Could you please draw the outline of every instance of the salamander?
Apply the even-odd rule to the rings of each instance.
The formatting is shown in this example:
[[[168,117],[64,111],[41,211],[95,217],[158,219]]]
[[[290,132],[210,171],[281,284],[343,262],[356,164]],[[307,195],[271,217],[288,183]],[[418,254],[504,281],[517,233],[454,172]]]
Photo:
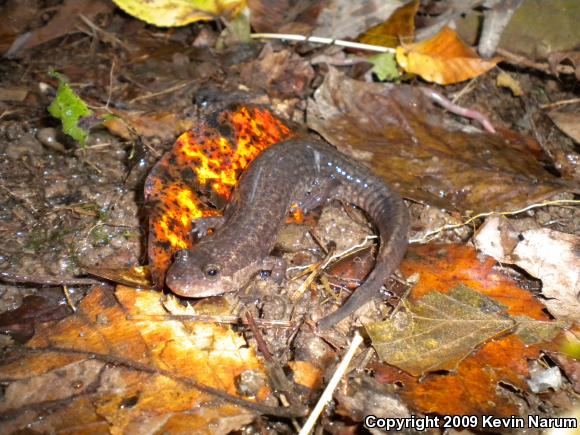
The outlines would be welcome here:
[[[244,172],[225,210],[222,223],[214,219],[196,221],[196,228],[202,236],[210,226],[215,228],[212,234],[204,237],[191,249],[177,252],[166,277],[166,284],[176,294],[188,297],[201,297],[218,295],[240,289],[260,271],[271,270],[277,266],[270,255],[287,214],[293,203],[304,203],[312,207],[323,202],[328,198],[340,198],[359,207],[366,212],[378,231],[380,244],[375,266],[364,283],[353,292],[343,305],[318,323],[319,329],[326,329],[353,313],[379,294],[380,289],[386,279],[398,266],[406,252],[409,221],[408,211],[401,197],[381,179],[371,173],[370,169],[346,156],[330,145],[314,139],[298,137],[275,144],[259,155]]]

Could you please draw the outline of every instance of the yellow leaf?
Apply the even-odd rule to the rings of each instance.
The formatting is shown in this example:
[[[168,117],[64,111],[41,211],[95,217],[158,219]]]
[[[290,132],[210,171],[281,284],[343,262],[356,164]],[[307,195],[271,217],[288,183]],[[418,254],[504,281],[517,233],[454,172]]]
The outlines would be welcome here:
[[[497,64],[502,58],[496,58],[489,60],[484,60],[478,57],[474,51],[462,42],[454,31],[446,27],[441,32],[430,39],[422,42],[410,45],[397,47],[396,52],[396,58],[399,65],[407,72],[421,76],[424,80],[444,85],[456,83],[476,77],[486,72]]]
[[[117,5],[127,13],[148,23],[162,27],[182,26],[196,21],[205,20],[212,20],[219,17],[231,18],[239,14],[242,9],[246,6],[246,0],[113,0]]]
[[[389,47],[396,47],[400,40],[412,40],[414,33],[414,20],[420,4],[418,0],[414,0],[409,3],[397,9],[386,21],[375,26],[365,31],[358,39],[359,42],[374,45]]]

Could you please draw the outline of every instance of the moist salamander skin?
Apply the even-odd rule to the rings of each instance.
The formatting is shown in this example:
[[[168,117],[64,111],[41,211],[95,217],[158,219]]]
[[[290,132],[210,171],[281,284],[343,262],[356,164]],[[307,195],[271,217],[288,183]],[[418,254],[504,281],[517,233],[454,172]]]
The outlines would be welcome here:
[[[269,255],[284,223],[287,212],[293,203],[306,202],[313,206],[328,198],[340,198],[361,208],[368,214],[379,234],[380,244],[375,267],[366,280],[347,300],[341,307],[318,323],[319,329],[327,329],[354,312],[379,294],[380,289],[386,279],[398,266],[407,248],[407,234],[409,223],[408,211],[400,196],[382,180],[371,173],[370,169],[344,155],[328,144],[310,139],[296,138],[273,145],[256,158],[242,175],[224,214],[223,222],[211,236],[203,237],[192,249],[178,252],[165,280],[169,288],[178,295],[189,297],[202,297],[222,294],[240,289],[260,270],[272,270],[272,259]]]

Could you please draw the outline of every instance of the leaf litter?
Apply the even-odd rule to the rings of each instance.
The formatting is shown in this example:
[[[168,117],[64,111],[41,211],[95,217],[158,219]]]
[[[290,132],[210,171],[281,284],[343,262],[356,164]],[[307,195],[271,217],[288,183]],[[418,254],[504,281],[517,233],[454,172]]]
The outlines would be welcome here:
[[[472,214],[522,209],[564,192],[577,192],[573,154],[560,134],[542,111],[526,112],[537,103],[554,104],[569,99],[565,83],[511,71],[525,91],[520,104],[496,88],[493,70],[462,88],[447,88],[475,98],[477,109],[490,116],[499,135],[485,134],[445,113],[413,87],[363,83],[364,61],[342,68],[346,75],[320,64],[309,66],[307,61],[314,48],[303,44],[288,49],[276,42],[261,50],[232,48],[216,54],[200,47],[219,36],[211,25],[198,25],[204,31],[192,36],[191,29],[154,30],[115,12],[106,22],[91,14],[82,34],[29,53],[45,61],[39,67],[24,49],[22,60],[0,65],[5,88],[18,85],[28,92],[17,104],[2,102],[2,148],[9,156],[2,163],[3,233],[25,248],[21,255],[3,252],[13,270],[32,279],[50,275],[63,283],[83,270],[78,263],[108,268],[109,278],[125,277],[143,286],[149,282],[148,271],[136,268],[133,276],[115,273],[145,257],[139,244],[143,228],[137,218],[135,198],[150,167],[181,131],[196,123],[199,115],[190,109],[192,99],[208,106],[219,105],[219,98],[198,98],[198,89],[213,85],[233,95],[243,88],[261,94],[260,100],[295,120],[308,119],[309,125],[334,145],[371,166],[413,200],[414,229],[430,226],[424,219],[470,222],[458,232],[437,232],[441,240],[466,241],[481,221]],[[113,298],[110,287],[83,291],[67,289],[80,312],[59,321],[38,311],[38,320],[53,320],[25,331],[28,336],[37,331],[24,348],[14,349],[1,361],[10,398],[1,402],[9,417],[3,424],[14,431],[31,425],[39,430],[80,426],[98,431],[188,431],[212,422],[217,433],[265,423],[278,429],[291,426],[255,417],[268,412],[230,404],[222,394],[251,395],[276,407],[261,361],[253,358],[250,369],[235,377],[241,368],[227,355],[256,355],[250,332],[206,323],[210,320],[241,318],[236,297],[205,301],[181,312],[174,309],[175,301],[159,303],[160,294],[119,287]],[[517,415],[527,412],[554,415],[558,407],[565,408],[565,389],[533,395],[527,382],[534,372],[529,369],[546,351],[570,380],[577,371],[573,326],[566,345],[552,336],[567,324],[551,320],[536,296],[547,290],[548,279],[538,273],[541,282],[462,246],[428,245],[411,249],[401,269],[412,285],[400,281],[391,287],[409,298],[391,301],[397,314],[411,316],[422,299],[439,298],[461,285],[477,292],[486,309],[470,308],[471,317],[496,315],[496,329],[470,342],[460,340],[454,359],[438,361],[439,372],[416,365],[417,378],[378,361],[368,347],[355,356],[355,364],[373,368],[372,373],[356,370],[334,396],[340,406],[319,424],[328,427],[361,421],[373,403],[385,403],[384,382],[401,386],[400,395],[390,402],[394,415],[407,416],[419,413]],[[252,307],[265,342],[281,365],[296,370],[296,381],[311,388],[301,401],[316,397],[327,378],[320,379],[348,341],[339,331],[353,332],[350,321],[322,337],[312,332],[310,320],[325,308],[324,287],[341,291],[328,300],[337,300],[364,279],[373,258],[361,261],[362,253],[356,253],[342,262],[350,277],[348,284],[320,272],[290,316],[284,292],[264,301],[263,310]],[[47,126],[45,110],[51,100],[46,64],[66,73],[82,98],[120,114],[108,126],[128,144],[101,132],[91,132],[85,151],[66,154],[76,146],[59,137],[63,147],[50,148],[30,131]],[[335,1],[328,11],[301,5],[303,11],[283,11],[273,29],[317,29],[322,36],[338,37],[355,28],[353,37],[385,18],[377,14],[367,21],[372,7],[337,21],[335,15],[353,8]],[[554,206],[525,211],[511,222],[534,219],[551,228],[550,239],[560,247],[562,231],[574,232],[574,213],[561,215]],[[302,268],[325,257],[306,250],[287,256]],[[449,303],[432,320],[448,326],[456,320]],[[386,304],[375,303],[362,318],[375,320],[388,314]],[[555,72],[567,74],[566,57],[553,60]],[[139,162],[127,175],[125,157],[135,155]],[[262,314],[269,319],[285,318],[285,327],[259,319]],[[38,80],[48,82],[48,94],[38,91]],[[280,12],[266,8],[260,19],[267,23],[269,13]],[[333,49],[316,48],[332,60]],[[381,1],[383,11],[399,5]],[[552,314],[557,313],[550,299],[544,301]],[[340,23],[332,36],[327,23]],[[554,282],[558,296],[563,296],[561,282]],[[507,331],[496,333],[503,318]],[[206,382],[220,391],[202,389]],[[205,321],[195,328],[194,316]],[[528,136],[508,130],[506,124]],[[355,390],[357,401],[347,398]]]

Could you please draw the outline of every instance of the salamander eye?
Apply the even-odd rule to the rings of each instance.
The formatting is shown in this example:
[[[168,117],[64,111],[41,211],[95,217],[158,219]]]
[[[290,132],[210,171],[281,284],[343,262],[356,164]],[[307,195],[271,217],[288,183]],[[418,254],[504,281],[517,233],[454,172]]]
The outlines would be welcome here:
[[[214,278],[218,276],[220,271],[219,266],[212,264],[208,265],[206,265],[203,272],[204,272],[205,276],[209,278]]]

